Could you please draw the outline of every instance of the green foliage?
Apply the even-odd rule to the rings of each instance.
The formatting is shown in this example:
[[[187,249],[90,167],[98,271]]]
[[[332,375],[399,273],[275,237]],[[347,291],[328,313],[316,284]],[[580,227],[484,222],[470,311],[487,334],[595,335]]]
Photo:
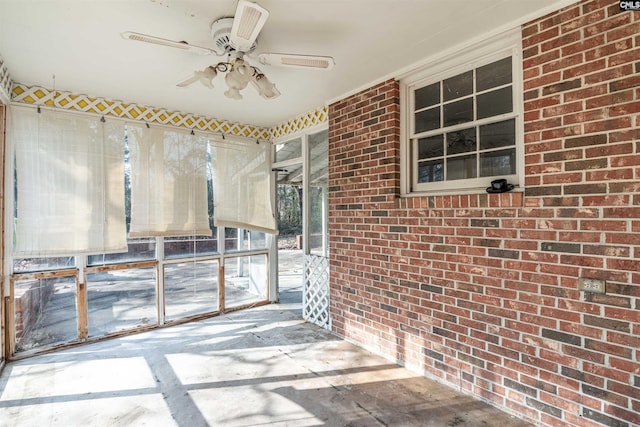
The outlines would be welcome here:
[[[302,234],[302,190],[300,186],[288,185],[278,185],[277,190],[277,215],[279,232],[284,235]]]

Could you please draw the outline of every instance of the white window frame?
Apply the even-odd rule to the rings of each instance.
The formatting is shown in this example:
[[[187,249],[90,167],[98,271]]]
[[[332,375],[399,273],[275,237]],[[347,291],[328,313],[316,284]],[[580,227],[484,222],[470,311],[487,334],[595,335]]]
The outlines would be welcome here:
[[[524,146],[522,57],[521,32],[520,27],[479,42],[471,44],[461,49],[449,50],[429,60],[422,66],[398,77],[400,84],[401,125],[400,133],[401,141],[401,195],[406,196],[416,195],[484,193],[493,179],[506,178],[508,182],[515,185],[516,191],[521,190],[524,184]],[[515,127],[516,173],[512,175],[483,177],[468,179],[448,180],[424,183],[417,183],[417,160],[413,158],[417,147],[417,140],[414,136],[414,99],[413,94],[415,90],[508,57],[512,57],[512,78],[513,112],[497,116],[493,116],[488,119],[475,120],[460,125],[439,129],[430,133],[443,133],[462,128],[477,127],[487,122],[494,122],[515,118]]]

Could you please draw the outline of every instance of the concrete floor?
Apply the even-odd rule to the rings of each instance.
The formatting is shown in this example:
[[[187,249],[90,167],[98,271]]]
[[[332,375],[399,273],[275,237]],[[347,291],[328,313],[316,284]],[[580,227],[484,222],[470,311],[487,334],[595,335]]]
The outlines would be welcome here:
[[[223,315],[219,317],[104,341],[9,363],[0,376],[0,426],[189,426],[455,426],[524,426],[528,425],[468,396],[424,378],[344,341],[324,330],[301,320],[299,283],[289,279],[281,290],[281,303]]]

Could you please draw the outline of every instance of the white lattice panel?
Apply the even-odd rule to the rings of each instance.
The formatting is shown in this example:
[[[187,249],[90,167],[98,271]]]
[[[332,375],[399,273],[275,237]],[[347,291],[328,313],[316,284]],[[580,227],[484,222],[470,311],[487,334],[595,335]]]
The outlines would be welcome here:
[[[328,121],[328,107],[322,107],[310,112],[298,116],[293,119],[289,120],[271,128],[271,135],[273,139],[288,135],[316,125]]]
[[[303,303],[303,318],[308,321],[326,329],[331,329],[331,322],[329,312],[329,269],[328,258],[314,255],[305,255]]]
[[[2,57],[0,57],[0,92],[5,99],[10,100],[12,83],[9,73],[8,69]]]

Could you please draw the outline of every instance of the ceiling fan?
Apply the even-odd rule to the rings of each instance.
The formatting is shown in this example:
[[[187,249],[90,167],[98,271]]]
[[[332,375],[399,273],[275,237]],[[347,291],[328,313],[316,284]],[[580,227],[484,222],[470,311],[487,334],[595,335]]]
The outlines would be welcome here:
[[[273,53],[262,53],[252,56],[257,46],[257,39],[270,13],[258,4],[247,0],[239,0],[234,17],[226,17],[214,21],[211,27],[211,35],[215,45],[215,49],[192,45],[184,41],[175,41],[133,32],[125,32],[121,34],[125,39],[176,48],[206,55],[227,56],[227,59],[200,70],[194,71],[193,76],[177,84],[180,88],[199,82],[209,89],[213,88],[213,79],[220,73],[227,73],[224,78],[229,89],[223,93],[233,99],[242,99],[241,92],[250,82],[263,98],[270,99],[278,97],[280,93],[259,68],[251,65],[247,58],[254,58],[262,65],[328,70],[335,65],[333,57],[325,56]]]

